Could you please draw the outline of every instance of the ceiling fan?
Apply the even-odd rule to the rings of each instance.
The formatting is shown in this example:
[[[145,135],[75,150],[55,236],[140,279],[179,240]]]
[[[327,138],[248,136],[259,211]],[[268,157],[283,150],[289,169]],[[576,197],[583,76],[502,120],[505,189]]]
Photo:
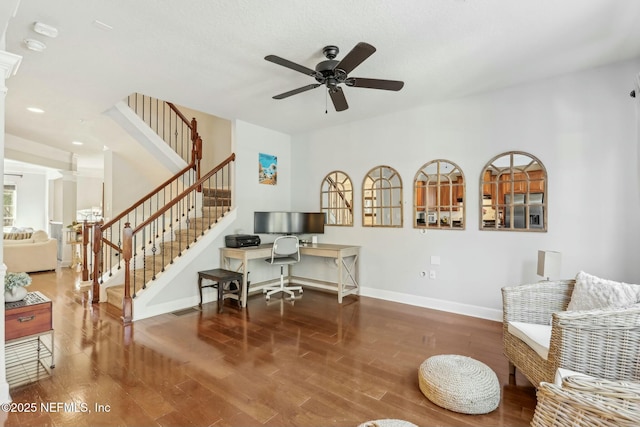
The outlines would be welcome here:
[[[323,53],[327,59],[317,64],[314,70],[290,61],[275,55],[269,55],[264,58],[266,60],[313,77],[317,82],[274,96],[273,99],[283,99],[318,87],[322,85],[326,86],[336,111],[343,111],[349,108],[342,88],[338,85],[343,84],[352,87],[398,91],[405,85],[402,81],[375,79],[355,77],[351,77],[347,75],[376,51],[374,46],[360,41],[341,61],[335,59],[339,52],[338,46],[329,45],[323,48]]]

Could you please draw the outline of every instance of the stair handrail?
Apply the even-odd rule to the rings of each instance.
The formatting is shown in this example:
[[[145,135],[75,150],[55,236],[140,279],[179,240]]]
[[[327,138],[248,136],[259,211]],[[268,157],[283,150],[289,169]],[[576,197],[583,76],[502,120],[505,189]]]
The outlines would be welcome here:
[[[136,245],[134,241],[135,236],[151,227],[154,222],[165,215],[185,199],[195,192],[200,192],[200,189],[219,172],[224,170],[224,168],[229,166],[231,162],[235,161],[235,153],[233,153],[210,171],[168,202],[154,213],[138,224],[133,228],[129,222],[125,223],[122,236],[122,248],[117,248],[123,256],[122,263],[124,267],[125,284],[124,285],[124,295],[122,303],[123,322],[126,324],[132,322],[132,300],[136,290],[134,284],[134,293],[132,296],[131,287],[131,261],[135,256]],[[94,274],[94,302],[96,292],[99,292],[99,285]],[[98,250],[94,255],[96,258],[96,265],[100,256],[98,244],[93,247]],[[144,235],[142,247],[144,252],[144,247],[147,242]],[[98,235],[100,232],[100,226],[98,225]]]
[[[195,167],[193,163],[191,163],[171,177],[169,178],[142,197],[132,205],[128,208],[112,219],[103,224],[102,227],[103,230],[110,227],[124,217],[132,212],[146,202],[150,198],[157,193],[175,181],[182,178],[183,175]]]
[[[235,153],[232,153],[230,156],[213,169],[206,174],[193,184],[178,195],[171,201],[158,211],[139,224],[136,228],[133,229],[133,234],[137,233],[152,222],[161,216],[167,211],[190,193],[199,189],[206,181],[231,162],[235,160]]]
[[[137,93],[133,93],[127,97],[127,104],[141,119],[181,157],[188,163],[196,163],[198,176],[200,173],[199,168],[202,157],[201,140],[197,127],[197,122],[195,118],[188,120],[184,114],[173,103]],[[189,131],[189,139],[191,143],[191,158],[186,158],[185,146],[178,147],[178,140],[175,141],[176,145],[175,147],[171,141],[170,135],[168,141],[165,137],[165,124],[167,120],[164,116],[164,107],[161,114],[160,104],[167,105],[169,108]],[[171,118],[169,116],[169,130],[168,134],[173,136]],[[176,128],[174,129],[176,138],[179,135],[176,118]],[[162,121],[159,119],[162,115]],[[159,128],[162,123],[162,129]],[[155,118],[153,113],[155,110]]]
[[[94,240],[92,249],[93,265],[101,267],[92,274],[93,290],[93,303],[99,302],[99,292],[102,275],[106,273],[111,275],[113,266],[111,261],[107,262],[106,259],[112,260],[122,255],[122,239],[116,244],[112,236],[116,236],[120,240],[122,229],[122,222],[126,217],[126,222],[130,223],[129,215],[134,215],[141,206],[144,214],[144,205],[151,202],[154,198],[159,196],[166,188],[171,188],[174,184],[176,187],[176,193],[180,193],[177,188],[180,179],[184,182],[186,177],[188,183],[195,181],[195,177],[189,177],[188,174],[193,172],[195,164],[191,163],[174,175],[163,182],[122,212],[112,219],[94,228],[92,236]],[[113,228],[120,223],[120,231],[113,232]],[[117,261],[115,268],[120,269],[120,262]]]

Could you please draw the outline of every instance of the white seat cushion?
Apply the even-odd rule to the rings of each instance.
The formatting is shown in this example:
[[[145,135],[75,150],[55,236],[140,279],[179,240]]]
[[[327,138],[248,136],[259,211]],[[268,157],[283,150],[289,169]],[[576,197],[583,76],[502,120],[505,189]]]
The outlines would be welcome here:
[[[539,355],[544,359],[547,360],[550,343],[552,326],[548,325],[533,324],[521,322],[508,322],[508,332],[519,338],[532,348]]]

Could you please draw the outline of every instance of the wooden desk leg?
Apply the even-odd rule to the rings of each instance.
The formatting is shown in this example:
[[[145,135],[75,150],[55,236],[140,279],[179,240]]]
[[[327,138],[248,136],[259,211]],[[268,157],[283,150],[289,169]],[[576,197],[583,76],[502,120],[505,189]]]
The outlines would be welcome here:
[[[245,250],[244,256],[242,262],[243,283],[241,300],[241,304],[243,308],[247,306],[248,290],[248,270],[247,272],[248,266],[248,255]]]
[[[338,301],[341,305],[343,298],[343,292],[344,288],[343,277],[343,259],[341,255],[339,255],[337,259],[338,263]]]

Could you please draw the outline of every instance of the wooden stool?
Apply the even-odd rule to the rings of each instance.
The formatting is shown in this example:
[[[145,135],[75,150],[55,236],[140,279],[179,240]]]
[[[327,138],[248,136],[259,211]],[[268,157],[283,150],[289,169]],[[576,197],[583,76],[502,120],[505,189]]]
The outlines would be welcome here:
[[[218,296],[217,301],[218,307],[218,311],[222,313],[223,301],[224,298],[229,298],[236,299],[240,308],[242,307],[243,274],[241,273],[218,268],[218,269],[207,270],[198,272],[198,284],[200,299],[199,307],[202,307],[202,289],[204,288],[213,287],[218,289]],[[208,285],[202,285],[202,279],[207,279],[212,281],[215,283]],[[233,282],[238,282],[238,287],[233,291],[230,287]]]

